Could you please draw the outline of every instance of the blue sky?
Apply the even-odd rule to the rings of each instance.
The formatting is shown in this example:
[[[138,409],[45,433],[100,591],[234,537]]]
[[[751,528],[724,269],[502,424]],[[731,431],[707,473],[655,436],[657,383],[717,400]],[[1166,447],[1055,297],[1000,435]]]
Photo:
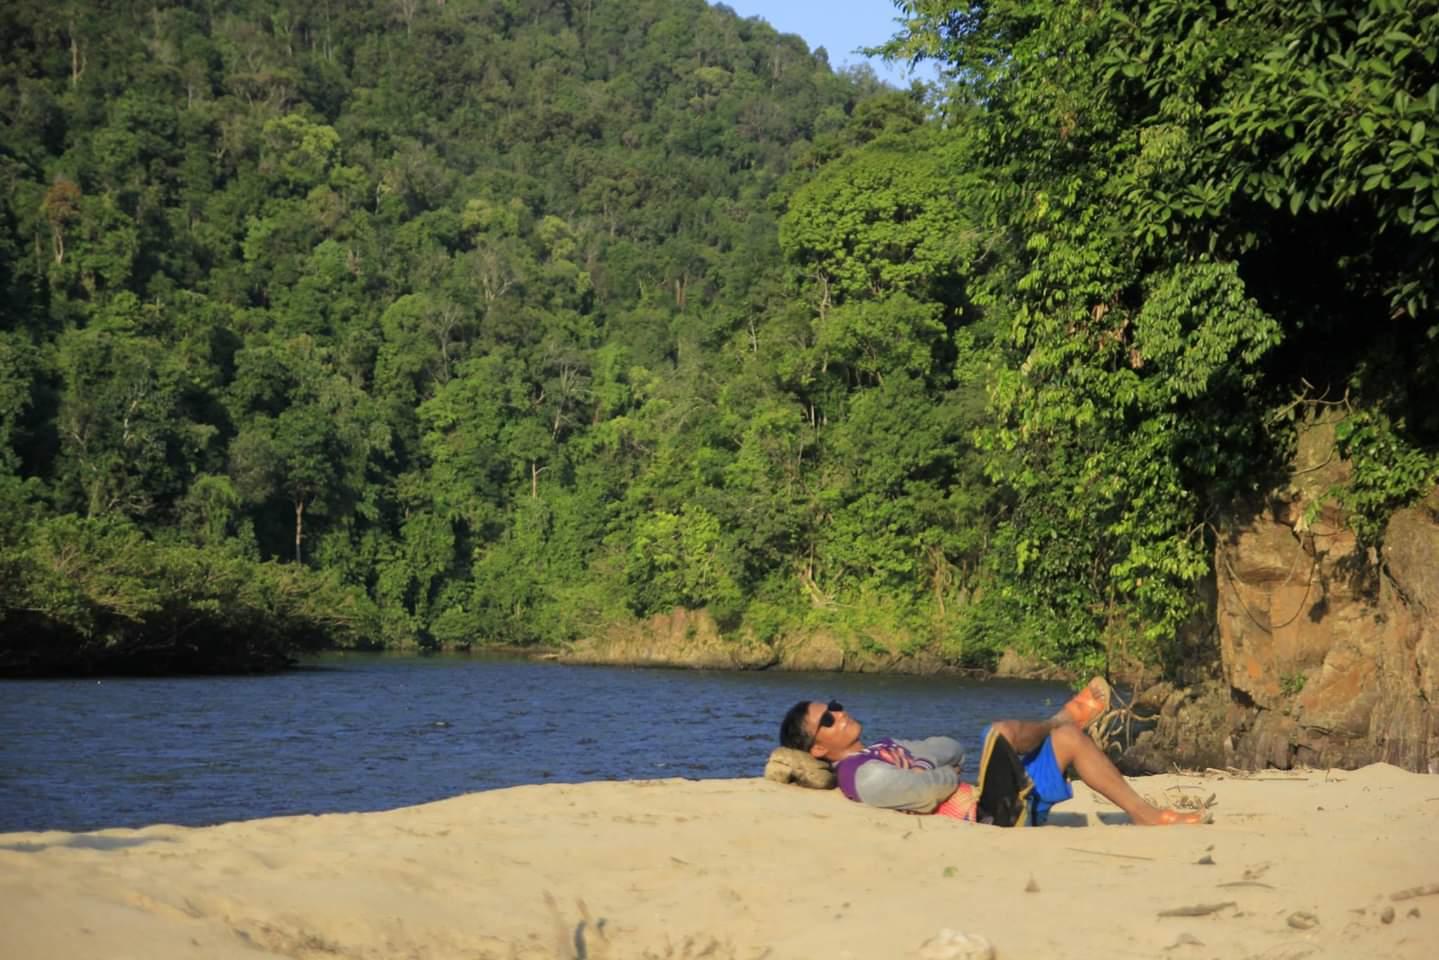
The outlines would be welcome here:
[[[857,47],[881,44],[895,33],[898,12],[891,0],[721,0],[742,17],[760,16],[782,33],[793,33],[803,37],[811,49],[824,46],[834,68],[865,62],[865,58],[853,52]],[[903,65],[885,66],[882,61],[875,59],[869,62],[880,77],[896,85],[907,86],[908,78]]]

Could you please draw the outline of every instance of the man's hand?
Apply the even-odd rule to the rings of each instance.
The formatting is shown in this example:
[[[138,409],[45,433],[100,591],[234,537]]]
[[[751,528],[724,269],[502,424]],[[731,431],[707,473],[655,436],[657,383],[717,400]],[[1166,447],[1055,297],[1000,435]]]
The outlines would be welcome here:
[[[911,769],[913,765],[913,759],[907,750],[886,748],[881,748],[878,753],[880,759],[900,769]]]

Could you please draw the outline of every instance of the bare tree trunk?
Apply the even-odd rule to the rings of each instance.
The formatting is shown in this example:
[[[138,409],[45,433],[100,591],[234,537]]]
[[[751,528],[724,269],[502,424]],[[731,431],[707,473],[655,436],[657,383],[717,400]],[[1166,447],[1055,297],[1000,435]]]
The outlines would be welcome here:
[[[950,565],[939,547],[931,545],[928,550],[931,572],[932,586],[941,618],[947,615],[944,595],[953,578]]]
[[[295,562],[298,564],[302,562],[303,518],[305,503],[303,499],[297,499],[295,502]]]
[[[79,77],[83,74],[86,64],[85,57],[79,46],[75,23],[72,17],[70,24],[70,42],[71,64],[72,69],[71,82],[72,87],[78,86]]]
[[[419,4],[419,0],[397,0],[396,5],[401,18],[405,24],[407,36],[411,35],[413,21],[416,15]]]

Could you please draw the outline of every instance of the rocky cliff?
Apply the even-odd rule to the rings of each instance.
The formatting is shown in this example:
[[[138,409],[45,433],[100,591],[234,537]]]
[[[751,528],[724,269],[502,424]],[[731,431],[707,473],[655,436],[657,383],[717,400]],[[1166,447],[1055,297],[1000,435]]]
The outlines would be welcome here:
[[[1391,516],[1379,552],[1361,549],[1329,493],[1347,478],[1348,466],[1334,455],[1333,417],[1317,417],[1301,431],[1290,487],[1260,508],[1231,516],[1217,541],[1210,624],[1220,657],[1220,679],[1185,690],[1162,687],[1147,691],[1138,706],[1157,712],[1155,730],[1140,737],[1124,761],[1133,770],[1152,770],[1174,763],[1184,766],[1290,767],[1295,765],[1351,767],[1382,760],[1415,771],[1439,772],[1439,491]]]

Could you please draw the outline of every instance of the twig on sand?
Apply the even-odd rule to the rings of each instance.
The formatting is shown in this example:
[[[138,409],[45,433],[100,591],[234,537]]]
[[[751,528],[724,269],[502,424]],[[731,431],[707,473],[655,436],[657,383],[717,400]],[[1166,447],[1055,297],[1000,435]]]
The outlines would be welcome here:
[[[1156,858],[1151,857],[1087,849],[1083,848],[1067,847],[1070,851],[1089,854],[1141,861],[1152,861]]]
[[[1223,888],[1250,887],[1268,889],[1278,889],[1273,885],[1255,880],[1240,880],[1235,881],[1220,883],[1215,886]]]
[[[1218,777],[1228,776],[1232,778],[1253,782],[1300,782],[1308,779],[1308,774],[1314,772],[1301,769],[1288,772],[1273,770],[1266,773],[1233,767],[1227,767],[1222,769],[1212,768],[1206,768],[1206,774]]]
[[[1296,776],[1256,776],[1245,778],[1251,782],[1303,782],[1309,778],[1301,774]]]
[[[1237,901],[1226,901],[1216,903],[1187,905],[1158,912],[1158,917],[1195,917],[1206,916],[1217,912],[1227,907],[1237,907]]]
[[[1390,895],[1391,901],[1398,901],[1439,894],[1439,883],[1433,883],[1400,890]]]
[[[1197,785],[1174,785],[1166,788],[1164,792],[1169,805],[1179,809],[1207,810],[1217,804],[1217,794],[1210,792],[1207,798],[1202,799],[1184,791],[1200,791],[1204,789]]]

